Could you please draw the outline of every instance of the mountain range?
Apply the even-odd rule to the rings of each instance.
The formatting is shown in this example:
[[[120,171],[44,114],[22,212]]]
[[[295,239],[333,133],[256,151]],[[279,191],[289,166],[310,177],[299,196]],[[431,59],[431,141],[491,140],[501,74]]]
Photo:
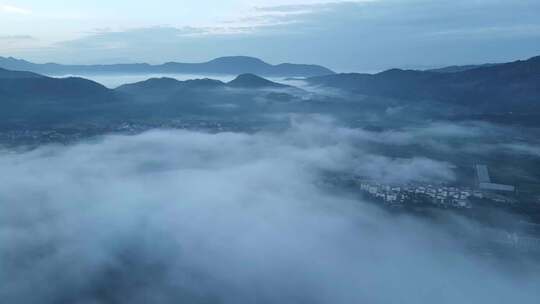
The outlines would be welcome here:
[[[326,88],[340,89],[345,91],[363,95],[384,97],[410,101],[435,101],[462,106],[483,111],[487,113],[513,112],[540,113],[540,56],[526,60],[494,65],[486,65],[450,72],[406,70],[394,69],[375,74],[361,74],[357,73],[339,74],[308,78],[307,80],[310,85]]]
[[[430,119],[433,112],[442,113],[449,118],[473,119],[540,126],[540,56],[526,60],[494,65],[485,65],[463,70],[442,72],[393,69],[376,74],[336,74],[305,78],[310,87],[318,87],[317,93],[308,93],[302,89],[270,81],[255,74],[241,74],[230,82],[208,79],[180,81],[170,78],[155,78],[132,84],[127,84],[111,90],[96,82],[76,77],[54,78],[27,71],[13,71],[0,68],[0,118],[3,122],[14,121],[33,123],[39,121],[58,123],[90,119],[120,120],[134,118],[142,119],[151,118],[166,119],[189,113],[201,115],[228,115],[232,113],[309,112],[329,114],[342,113],[353,115],[378,111],[382,113],[389,107],[415,107],[423,112],[423,119]],[[341,91],[348,94],[334,94]]]
[[[126,119],[143,119],[150,118],[163,119],[177,117],[183,114],[213,114],[221,105],[234,106],[239,112],[252,111],[259,107],[275,103],[289,102],[305,92],[301,89],[273,82],[253,74],[243,74],[228,82],[210,79],[200,79],[181,81],[170,78],[154,78],[136,83],[123,85],[113,90],[93,81],[78,77],[56,78],[41,75],[31,72],[5,70],[0,68],[0,118],[3,122],[42,123],[58,124],[77,121],[96,120],[116,121]]]
[[[15,71],[0,69],[0,95],[3,108],[6,104],[21,105],[25,104],[34,105],[37,103],[58,103],[79,104],[86,102],[93,104],[110,102],[116,99],[114,91],[108,89],[102,85],[93,81],[82,78],[75,77],[61,78],[54,78],[45,76],[31,72]]]
[[[286,77],[309,77],[335,74],[332,70],[318,65],[296,64],[286,63],[275,65],[268,64],[260,59],[246,56],[233,56],[229,57],[222,57],[203,63],[186,63],[170,62],[159,65],[152,65],[144,63],[128,64],[94,65],[68,65],[53,63],[38,64],[11,57],[0,57],[0,68],[21,71],[28,71],[50,75],[83,75],[108,73],[127,74],[154,74],[158,73],[167,74],[224,74],[235,75],[249,73],[263,76]]]
[[[463,72],[464,71],[480,68],[483,67],[489,67],[499,65],[495,63],[486,63],[488,64],[474,65],[458,65],[448,66],[440,68],[430,69],[426,71],[432,72],[447,73]]]

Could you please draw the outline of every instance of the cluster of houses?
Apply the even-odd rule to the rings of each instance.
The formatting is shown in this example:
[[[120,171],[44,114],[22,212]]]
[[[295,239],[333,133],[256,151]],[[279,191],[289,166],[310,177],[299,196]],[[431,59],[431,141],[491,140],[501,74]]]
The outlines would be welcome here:
[[[420,201],[426,201],[439,206],[450,208],[471,208],[470,198],[473,196],[479,198],[483,198],[483,192],[470,189],[444,186],[424,185],[407,185],[395,186],[368,181],[360,181],[360,189],[365,193],[388,204],[403,204],[414,203]]]
[[[476,172],[477,184],[476,189],[452,187],[443,185],[419,184],[397,185],[388,185],[377,182],[360,180],[356,182],[360,184],[360,189],[365,193],[372,197],[389,204],[395,205],[413,203],[426,202],[435,205],[447,208],[472,208],[471,201],[473,198],[486,200],[498,203],[515,203],[516,201],[509,194],[515,193],[515,187],[510,185],[497,184],[492,182],[486,165],[475,165]]]
[[[252,131],[256,130],[254,125],[251,129],[249,123],[228,123],[217,121],[207,121],[195,119],[187,120],[176,120],[163,123],[159,122],[126,122],[118,124],[104,125],[91,124],[81,125],[69,125],[56,126],[50,129],[38,129],[22,126],[18,129],[14,130],[0,130],[0,146],[4,145],[21,144],[25,145],[74,142],[98,135],[107,134],[138,134],[151,129],[183,129],[214,132],[223,132],[225,131],[234,132],[247,130]]]

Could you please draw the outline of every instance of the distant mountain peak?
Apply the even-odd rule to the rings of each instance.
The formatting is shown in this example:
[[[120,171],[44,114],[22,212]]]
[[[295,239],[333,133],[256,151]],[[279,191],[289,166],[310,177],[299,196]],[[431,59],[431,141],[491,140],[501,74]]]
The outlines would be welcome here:
[[[0,79],[17,79],[38,78],[45,78],[45,76],[44,76],[30,72],[20,71],[14,71],[1,68],[0,69]]]
[[[255,57],[245,56],[225,56],[217,58],[216,58],[208,62],[209,63],[221,63],[240,64],[252,64],[269,65],[269,64],[260,59]]]
[[[520,112],[528,113],[540,111],[539,99],[540,67],[540,57],[534,57],[529,59],[499,64],[449,68],[442,72],[393,69],[376,74],[341,74],[318,77],[308,78],[309,84],[340,89],[362,95],[392,98],[399,100],[416,101],[427,100],[441,102],[459,106],[468,106],[476,111],[505,112]]]
[[[227,84],[232,87],[245,88],[283,88],[288,86],[271,81],[251,73],[246,73],[238,76]]]
[[[0,56],[0,64],[4,65],[6,64],[21,63],[25,63],[26,61],[9,56],[10,57],[4,57]],[[2,68],[6,68],[8,67],[2,66]]]
[[[264,78],[256,75],[252,73],[243,73],[245,74],[241,74],[236,77],[235,80],[264,80],[269,81]]]
[[[204,78],[200,79],[195,79],[185,80],[183,83],[188,86],[195,87],[218,87],[224,85],[223,81],[207,78]]]
[[[530,58],[526,61],[532,62],[535,63],[536,63],[540,62],[540,56],[535,56]]]
[[[322,66],[305,64],[293,64],[289,63],[274,65],[268,63],[258,58],[247,56],[228,56],[217,58],[207,62],[199,63],[192,63],[170,62],[160,65],[151,65],[143,63],[135,64],[109,64],[87,65],[70,65],[47,63],[49,64],[37,64],[23,60],[10,57],[6,58],[0,57],[0,67],[12,70],[28,71],[50,75],[113,73],[149,73],[156,74],[160,73],[169,74],[197,74],[201,75],[214,74],[219,74],[236,75],[244,73],[251,73],[266,76],[289,77],[310,77],[334,74],[334,72]]]
[[[210,79],[206,78],[202,79],[194,79],[182,81],[172,78],[164,77],[159,78],[152,78],[142,81],[134,83],[129,84],[125,84],[121,86],[116,89],[117,91],[135,93],[153,91],[161,91],[187,89],[208,89],[217,88],[225,85],[224,83],[218,80]]]

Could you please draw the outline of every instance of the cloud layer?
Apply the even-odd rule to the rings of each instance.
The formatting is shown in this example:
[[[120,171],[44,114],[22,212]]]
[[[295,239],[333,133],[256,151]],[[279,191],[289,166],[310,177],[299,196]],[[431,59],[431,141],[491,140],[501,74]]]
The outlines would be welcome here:
[[[540,281],[537,273],[509,272],[464,251],[464,242],[451,238],[445,229],[425,221],[403,216],[391,216],[371,206],[325,190],[318,186],[323,171],[340,170],[358,166],[368,173],[379,175],[380,166],[386,166],[389,175],[411,171],[401,163],[380,157],[376,166],[366,166],[374,160],[358,157],[368,155],[355,143],[356,131],[309,119],[296,121],[286,131],[254,134],[230,133],[211,134],[186,131],[160,130],[133,136],[109,136],[96,141],[69,146],[49,146],[19,154],[1,153],[0,161],[3,173],[0,177],[0,271],[0,298],[9,303],[178,303],[292,303],[535,303],[539,295],[537,287]],[[410,165],[426,173],[445,165],[432,160],[411,161]],[[449,218],[453,231],[469,235],[473,224]]]

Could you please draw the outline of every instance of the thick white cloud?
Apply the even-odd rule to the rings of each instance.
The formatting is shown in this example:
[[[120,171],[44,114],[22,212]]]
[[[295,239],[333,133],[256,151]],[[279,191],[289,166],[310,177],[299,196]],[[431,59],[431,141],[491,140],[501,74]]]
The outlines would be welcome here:
[[[31,14],[31,11],[27,9],[16,6],[5,4],[0,4],[0,13],[15,14],[19,14],[26,15]]]
[[[108,136],[100,140],[69,146],[50,146],[23,153],[0,155],[0,282],[0,298],[7,303],[174,303],[289,303],[294,302],[325,303],[535,303],[539,297],[537,272],[508,272],[498,264],[490,263],[464,250],[466,241],[458,241],[447,234],[446,226],[404,216],[391,216],[367,204],[318,188],[321,170],[345,169],[363,163],[358,157],[355,131],[307,119],[297,121],[285,132],[252,134],[232,133],[210,134],[186,131],[153,131],[135,136]],[[466,239],[475,231],[474,225],[463,220],[448,218],[448,225]],[[389,175],[404,168],[399,163]],[[482,245],[480,236],[475,245]]]

